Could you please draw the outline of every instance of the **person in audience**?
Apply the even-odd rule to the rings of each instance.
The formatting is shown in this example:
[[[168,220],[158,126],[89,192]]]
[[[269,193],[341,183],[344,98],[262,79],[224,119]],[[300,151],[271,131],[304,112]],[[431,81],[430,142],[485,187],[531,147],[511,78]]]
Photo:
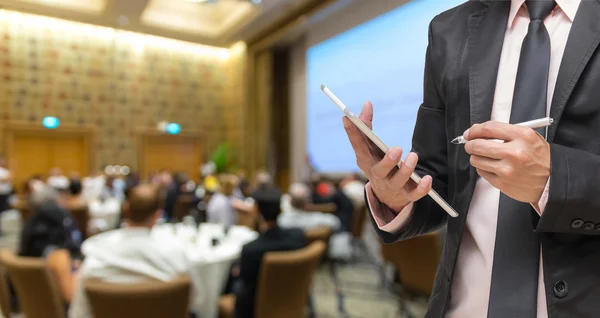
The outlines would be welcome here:
[[[277,190],[273,188],[265,188],[254,193],[254,198],[258,210],[262,219],[261,224],[261,233],[257,239],[245,245],[242,249],[239,270],[239,278],[237,282],[236,294],[235,315],[236,318],[250,318],[255,316],[255,302],[258,285],[260,268],[264,254],[269,252],[278,251],[287,251],[300,249],[304,247],[306,243],[304,232],[300,229],[282,229],[277,224],[277,220],[280,213],[281,197],[281,193]]]
[[[49,173],[49,176],[46,183],[50,186],[62,192],[66,192],[68,189],[69,183],[69,179],[65,176],[60,168],[52,168]]]
[[[83,191],[83,195],[86,201],[91,202],[99,199],[102,194],[104,188],[106,183],[106,179],[104,174],[101,171],[97,170],[90,175],[84,178],[82,182]]]
[[[80,256],[81,233],[78,231],[70,214],[58,205],[58,191],[48,185],[32,194],[29,206],[33,213],[23,226],[19,251],[19,255],[29,257],[40,257],[46,260],[48,267],[58,283],[61,295],[66,304],[71,302],[75,287],[75,280],[78,261],[76,261]]]
[[[84,318],[91,317],[90,305],[83,289],[83,282],[88,279],[98,279],[115,283],[128,284],[133,284],[151,281],[168,281],[189,273],[189,263],[183,248],[178,244],[158,240],[151,235],[151,229],[161,216],[160,194],[156,186],[149,184],[141,184],[130,190],[128,200],[124,202],[124,210],[127,221],[126,227],[96,235],[87,240],[85,244],[86,256],[81,268],[79,278],[70,311],[70,317],[77,318]]]
[[[255,178],[255,192],[260,192],[261,191],[267,188],[273,188],[275,187],[273,183],[273,178],[271,174],[265,170],[258,172]],[[252,194],[253,197],[255,193]]]
[[[353,173],[344,178],[340,183],[340,187],[342,191],[352,202],[354,207],[364,207],[365,203],[364,192],[365,182],[361,181],[361,176],[357,173]]]
[[[10,197],[13,195],[12,178],[10,171],[9,171],[6,159],[0,153],[0,213],[6,210],[10,209]]]
[[[350,230],[353,212],[354,209],[352,201],[343,193],[341,189],[328,179],[324,177],[321,177],[321,181],[316,186],[316,191],[313,192],[312,199],[313,203],[318,204],[334,203],[336,207],[335,215],[341,220],[341,230],[345,232]]]
[[[300,228],[304,230],[319,227],[326,227],[330,228],[334,231],[339,230],[341,225],[339,218],[331,214],[318,212],[306,211],[305,207],[310,203],[311,195],[310,188],[306,185],[302,183],[293,183],[290,187],[288,193],[288,204],[282,204],[283,208],[282,214],[278,219],[278,225],[282,228]]]
[[[161,186],[160,186],[162,194],[161,195],[165,197],[163,210],[164,212],[163,218],[169,222],[174,216],[174,210],[177,198],[179,191],[177,184],[174,178],[170,173],[166,172],[161,172]]]
[[[207,215],[207,221],[210,223],[219,223],[228,226],[234,225],[237,220],[236,208],[241,202],[233,196],[233,190],[237,187],[238,181],[237,176],[228,174],[220,177],[219,183],[220,185],[219,190],[212,195],[206,209]]]
[[[124,199],[124,190],[123,188],[115,187],[116,182],[115,181],[115,177],[111,176],[107,176],[106,179],[105,185],[101,194],[100,197],[101,200],[117,200],[121,203]]]
[[[83,189],[81,181],[77,179],[71,179],[69,185],[69,196],[66,201],[66,208],[70,211],[79,210],[87,206],[87,202],[82,194],[82,189]]]
[[[11,203],[11,208],[22,211],[27,211],[28,209],[30,199],[33,193],[38,191],[44,187],[44,183],[39,178],[38,180],[36,176],[32,176],[23,183],[21,187],[21,191],[17,195],[15,199]]]

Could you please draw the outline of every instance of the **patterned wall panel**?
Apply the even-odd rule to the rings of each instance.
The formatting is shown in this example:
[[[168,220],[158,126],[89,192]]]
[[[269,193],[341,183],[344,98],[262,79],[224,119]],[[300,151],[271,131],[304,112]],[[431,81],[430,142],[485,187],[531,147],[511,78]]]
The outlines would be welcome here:
[[[226,142],[237,148],[241,143],[243,91],[239,86],[244,70],[244,51],[239,49],[232,55],[229,50],[202,46],[173,40],[15,12],[0,10],[0,120],[30,121],[32,125],[39,125],[43,116],[56,116],[64,123],[96,126],[99,132],[95,147],[96,165],[117,164],[136,166],[135,129],[153,128],[161,121],[178,122],[183,130],[200,130],[206,132],[205,148],[207,152],[220,143]]]

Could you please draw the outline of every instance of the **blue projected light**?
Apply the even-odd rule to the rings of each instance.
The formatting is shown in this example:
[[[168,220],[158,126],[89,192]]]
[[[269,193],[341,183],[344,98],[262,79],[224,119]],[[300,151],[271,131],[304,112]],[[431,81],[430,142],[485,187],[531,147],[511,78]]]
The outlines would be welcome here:
[[[44,118],[43,117],[42,123],[45,128],[52,129],[56,129],[60,124],[60,122],[58,118],[56,117],[49,116]]]
[[[175,123],[169,123],[166,129],[167,133],[174,135],[178,134],[180,132],[181,128],[179,124]]]
[[[307,153],[312,164],[317,171],[342,173],[358,170],[354,153],[341,123],[342,114],[322,92],[320,87],[323,83],[342,100],[355,114],[359,113],[364,102],[368,100],[372,102],[374,109],[373,130],[389,146],[399,146],[403,148],[405,156],[411,148],[412,135],[418,109],[423,100],[423,81],[425,56],[428,39],[428,25],[432,18],[439,13],[464,2],[466,0],[413,0],[387,13],[309,48],[306,55],[307,147]]]

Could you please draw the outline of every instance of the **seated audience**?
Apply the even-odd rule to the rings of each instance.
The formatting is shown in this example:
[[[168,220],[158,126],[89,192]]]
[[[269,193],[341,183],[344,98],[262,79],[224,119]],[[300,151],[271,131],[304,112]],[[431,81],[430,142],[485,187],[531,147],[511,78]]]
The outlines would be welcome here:
[[[237,318],[254,317],[256,292],[257,292],[261,262],[265,253],[277,251],[286,251],[299,249],[305,247],[305,239],[303,231],[299,229],[283,229],[277,226],[277,219],[280,213],[281,193],[274,189],[267,188],[255,193],[254,198],[259,212],[262,217],[261,232],[260,236],[255,240],[245,245],[242,250],[240,263],[239,278],[236,294],[235,317]]]
[[[73,261],[80,256],[81,235],[77,229],[69,213],[58,205],[58,194],[56,190],[47,186],[31,195],[29,206],[33,213],[24,226],[21,236],[19,255],[29,257],[40,257],[45,259],[51,272],[55,275],[62,297],[66,304],[70,303],[75,289],[75,276],[72,271],[77,268],[77,261]]]
[[[255,178],[255,189],[253,194],[252,192],[252,197],[256,193],[264,190],[268,188],[275,188],[271,174],[264,170],[259,172],[258,173]]]
[[[207,222],[212,223],[219,223],[227,226],[236,225],[237,217],[235,207],[239,201],[233,195],[233,190],[237,187],[238,181],[237,177],[234,175],[225,175],[220,178],[219,182],[220,186],[218,191],[213,194],[208,202],[206,210],[207,214]]]
[[[116,200],[120,202],[124,201],[124,187],[121,183],[116,181],[115,177],[111,176],[107,176],[105,184],[100,196],[100,200]]]
[[[10,171],[8,169],[6,161],[1,153],[0,155],[0,212],[10,209],[10,198],[13,194],[12,179]]]
[[[317,184],[312,196],[312,202],[316,204],[334,203],[336,207],[335,215],[341,220],[341,231],[350,231],[354,209],[352,201],[344,194],[342,190],[337,187],[330,181],[324,178],[320,178],[323,179]]]
[[[106,182],[105,175],[100,171],[94,171],[90,176],[84,177],[82,183],[83,191],[82,189],[83,195],[87,202],[91,202],[100,198]]]
[[[339,218],[332,214],[317,212],[310,212],[305,210],[306,205],[310,203],[311,194],[309,187],[302,183],[294,183],[289,187],[288,198],[289,202],[281,205],[284,207],[281,215],[278,219],[278,225],[283,228],[296,228],[307,229],[319,227],[328,227],[335,231],[340,228],[340,222]]]
[[[127,227],[107,232],[92,237],[85,242],[86,257],[81,269],[77,286],[70,313],[72,318],[82,318],[91,317],[91,310],[83,288],[83,282],[87,279],[98,279],[114,283],[131,284],[153,281],[168,281],[177,277],[188,274],[188,261],[183,248],[177,244],[156,240],[151,234],[151,229],[161,216],[159,191],[155,186],[148,184],[142,184],[130,190],[128,199],[124,204]]]
[[[62,170],[59,168],[52,168],[49,173],[49,176],[47,180],[47,184],[57,190],[62,191],[67,191],[68,189],[69,183],[69,179],[65,176],[63,174]]]
[[[365,197],[364,195],[365,183],[361,181],[361,177],[356,173],[354,173],[349,175],[341,181],[340,186],[343,192],[347,197],[351,199],[354,207],[365,207]]]
[[[82,194],[82,185],[81,181],[77,179],[70,180],[69,189],[69,195],[66,201],[66,207],[69,211],[78,210],[86,207],[87,203]]]

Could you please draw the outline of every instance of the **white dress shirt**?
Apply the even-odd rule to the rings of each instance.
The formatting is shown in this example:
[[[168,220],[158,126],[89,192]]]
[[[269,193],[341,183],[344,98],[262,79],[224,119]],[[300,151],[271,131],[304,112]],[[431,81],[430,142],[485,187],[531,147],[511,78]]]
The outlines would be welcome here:
[[[92,317],[90,305],[83,288],[83,281],[87,279],[98,279],[113,283],[132,284],[153,281],[169,281],[179,276],[188,275],[190,265],[183,248],[179,245],[169,240],[159,241],[152,237],[149,228],[124,228],[103,233],[92,237],[85,241],[82,247],[82,251],[86,257],[80,270],[77,284],[69,315],[73,318],[85,318]]]

